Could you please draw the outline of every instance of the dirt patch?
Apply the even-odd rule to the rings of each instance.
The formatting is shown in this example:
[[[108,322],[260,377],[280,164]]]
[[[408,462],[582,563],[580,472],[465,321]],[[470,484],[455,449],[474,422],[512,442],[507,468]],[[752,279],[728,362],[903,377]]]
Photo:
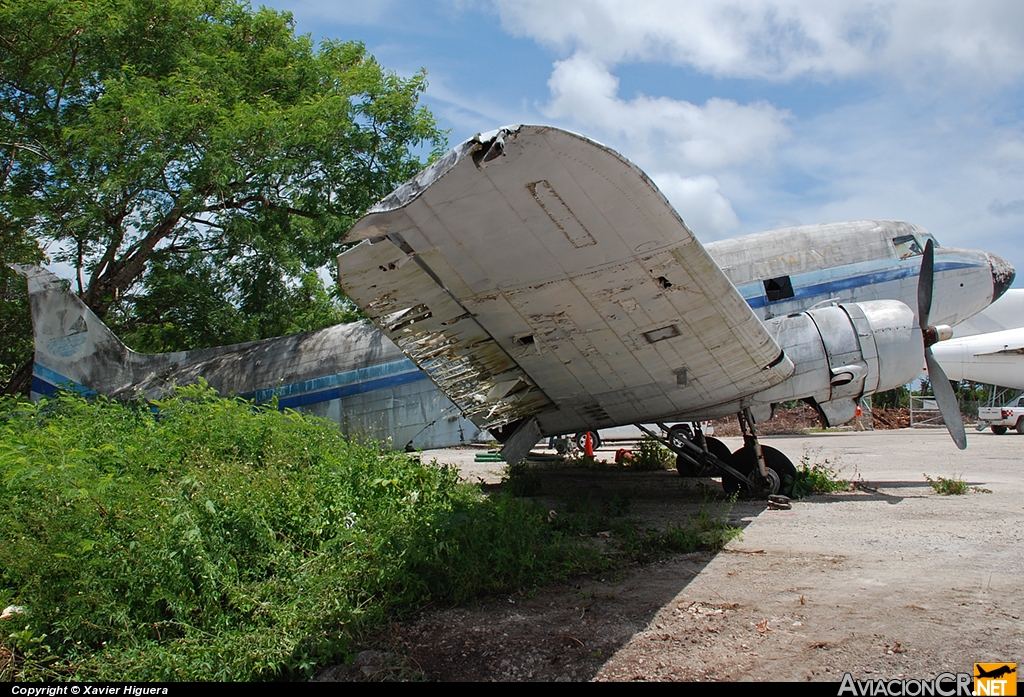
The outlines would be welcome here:
[[[945,671],[968,672],[974,660],[1013,661],[1024,654],[1020,609],[1024,604],[1024,517],[1018,440],[973,434],[969,451],[957,452],[943,430],[827,434],[767,441],[794,459],[828,457],[864,483],[853,491],[798,501],[790,511],[767,510],[758,502],[739,502],[729,517],[744,528],[743,537],[719,553],[678,556],[625,570],[616,577],[591,577],[470,607],[425,610],[419,617],[385,630],[376,653],[367,653],[357,666],[339,666],[325,673],[323,679],[414,678],[451,681],[464,680],[839,680],[845,671],[860,679],[929,678]],[[657,524],[683,516],[702,504],[700,488],[669,473],[618,473],[551,470],[543,473],[546,506],[576,495],[629,497],[632,513]],[[921,474],[964,477],[969,484],[994,492],[945,497],[934,493]]]
[[[803,434],[813,429],[821,429],[821,422],[816,410],[811,406],[802,403],[797,406],[789,408],[777,408],[770,420],[756,424],[756,429],[760,436]],[[737,418],[733,416],[713,420],[715,437],[725,437],[740,436],[741,432]]]

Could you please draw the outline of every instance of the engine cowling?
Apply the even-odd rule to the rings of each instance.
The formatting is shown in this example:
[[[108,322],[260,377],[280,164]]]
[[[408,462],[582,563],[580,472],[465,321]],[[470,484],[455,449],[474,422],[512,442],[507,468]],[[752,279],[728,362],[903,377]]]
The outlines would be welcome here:
[[[857,401],[860,397],[907,384],[920,374],[924,347],[921,331],[912,310],[900,301],[880,300],[823,307],[766,321],[766,327],[794,363],[796,371],[789,379],[773,388],[753,396],[751,408],[762,412],[773,404],[798,399],[813,401],[829,426],[844,423],[856,416]]]

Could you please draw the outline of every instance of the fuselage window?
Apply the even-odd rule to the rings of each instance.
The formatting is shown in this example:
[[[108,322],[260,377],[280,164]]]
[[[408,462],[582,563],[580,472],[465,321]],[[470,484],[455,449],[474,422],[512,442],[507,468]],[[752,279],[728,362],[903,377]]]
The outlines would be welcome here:
[[[906,259],[913,256],[919,256],[923,254],[923,250],[914,236],[909,235],[893,238],[893,243],[899,259]]]
[[[763,281],[768,302],[773,302],[794,297],[794,293],[792,283],[789,275],[770,279]]]

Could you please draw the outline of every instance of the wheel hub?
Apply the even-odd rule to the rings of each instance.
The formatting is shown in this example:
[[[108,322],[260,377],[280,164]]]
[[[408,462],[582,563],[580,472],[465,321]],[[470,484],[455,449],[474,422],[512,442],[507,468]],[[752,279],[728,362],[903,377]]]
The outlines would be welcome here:
[[[767,476],[762,481],[762,485],[767,494],[777,494],[781,489],[782,483],[779,475],[773,468],[766,468]]]

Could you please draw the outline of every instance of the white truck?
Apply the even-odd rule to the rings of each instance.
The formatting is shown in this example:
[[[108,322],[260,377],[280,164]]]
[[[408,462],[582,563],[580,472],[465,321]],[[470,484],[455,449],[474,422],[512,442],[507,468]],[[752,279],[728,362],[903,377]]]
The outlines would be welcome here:
[[[988,426],[995,435],[1004,435],[1009,428],[1016,428],[1017,432],[1024,434],[1024,391],[1003,407],[979,407],[978,416],[979,421],[975,428],[979,431],[983,430]]]

